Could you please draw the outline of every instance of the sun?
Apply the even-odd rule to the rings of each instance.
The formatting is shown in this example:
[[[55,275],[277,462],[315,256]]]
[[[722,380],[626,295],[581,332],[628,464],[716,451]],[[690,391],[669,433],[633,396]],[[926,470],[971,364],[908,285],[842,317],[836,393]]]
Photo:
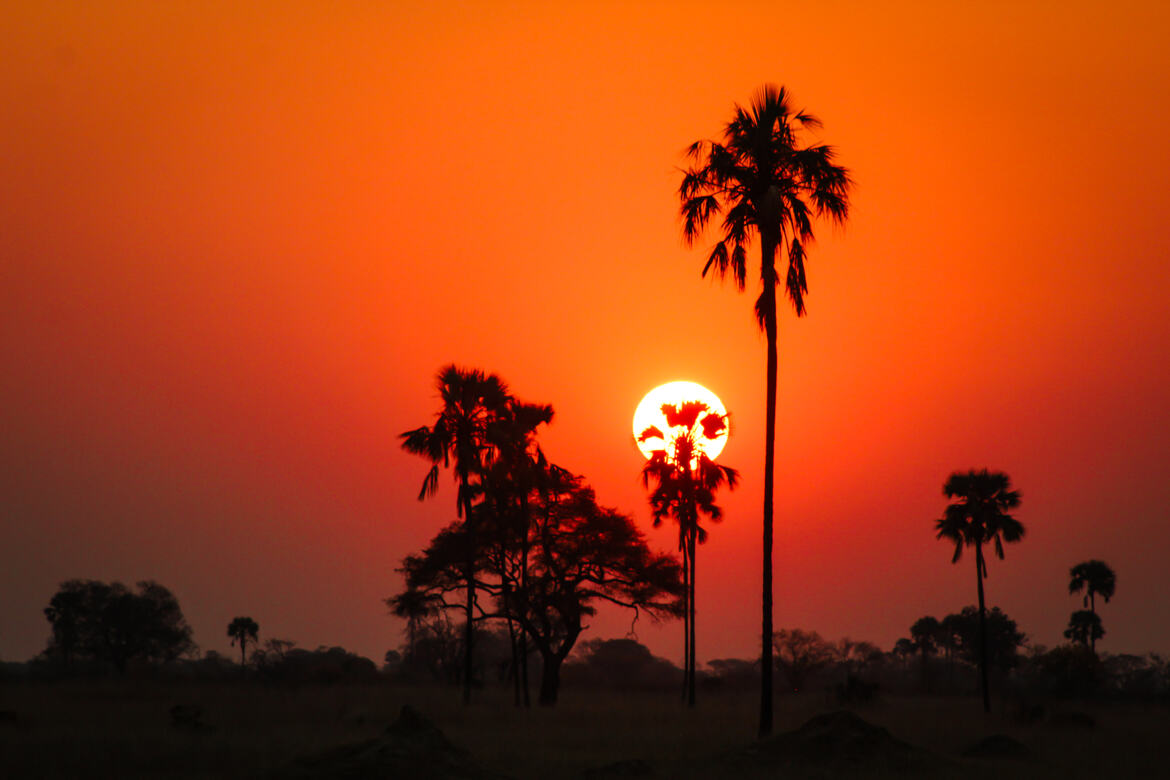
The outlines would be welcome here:
[[[696,383],[687,381],[674,381],[657,387],[650,391],[637,406],[633,420],[633,435],[638,447],[646,457],[650,458],[653,451],[663,449],[663,440],[656,438],[638,442],[639,436],[649,427],[657,427],[664,435],[668,441],[685,429],[681,427],[671,428],[661,410],[664,404],[680,405],[685,402],[698,401],[706,404],[708,412],[725,418],[728,412],[716,394]],[[712,459],[716,458],[725,446],[728,436],[728,427],[724,426],[714,438],[709,439],[700,434],[695,443],[696,448]]]

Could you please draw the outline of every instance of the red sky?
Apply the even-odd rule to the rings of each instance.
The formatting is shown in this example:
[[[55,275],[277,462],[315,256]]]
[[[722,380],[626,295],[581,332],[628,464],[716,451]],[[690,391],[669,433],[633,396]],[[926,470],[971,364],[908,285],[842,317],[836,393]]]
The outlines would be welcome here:
[[[699,278],[705,251],[682,246],[675,193],[685,145],[717,134],[733,108],[766,82],[783,84],[825,123],[819,139],[835,145],[857,182],[848,227],[822,230],[809,262],[808,318],[781,317],[775,623],[891,645],[918,616],[951,612],[975,601],[974,566],[932,536],[950,471],[983,466],[1007,471],[1022,493],[1027,538],[991,564],[987,592],[1037,644],[1055,645],[1077,600],[1066,593],[1068,568],[1089,557],[1104,558],[1118,573],[1117,597],[1102,609],[1108,652],[1170,651],[1168,463],[1170,194],[1169,13],[1163,3],[960,3],[558,4],[276,4],[248,11],[232,3],[23,4],[0,11],[0,396],[0,659],[25,659],[44,647],[48,626],[40,610],[65,578],[156,579],[176,592],[203,648],[227,651],[226,625],[234,615],[253,615],[264,636],[345,647],[378,658],[402,639],[380,600],[402,587],[394,568],[454,516],[454,489],[446,477],[435,501],[415,501],[426,463],[399,450],[397,434],[433,418],[435,370],[450,361],[499,373],[520,397],[557,408],[542,444],[554,460],[588,477],[602,500],[649,522],[629,420],[643,393],[666,380],[690,378],[716,391],[733,414],[733,434],[721,458],[745,477],[698,559],[699,660],[757,652],[765,348],[750,311],[754,295]],[[676,661],[681,627],[638,624],[638,637]],[[627,616],[604,614],[588,636],[624,636]],[[656,547],[671,548],[673,528],[649,534]]]

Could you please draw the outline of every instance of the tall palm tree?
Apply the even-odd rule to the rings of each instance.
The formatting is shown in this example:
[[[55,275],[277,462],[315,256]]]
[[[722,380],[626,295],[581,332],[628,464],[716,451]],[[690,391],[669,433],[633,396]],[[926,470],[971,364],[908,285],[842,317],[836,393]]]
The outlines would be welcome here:
[[[490,431],[509,400],[507,386],[497,375],[447,365],[437,375],[437,385],[442,403],[433,425],[421,427],[401,434],[403,450],[426,457],[432,465],[424,479],[418,498],[423,500],[437,491],[440,465],[453,468],[458,487],[456,499],[457,517],[462,517],[466,534],[467,558],[464,571],[467,588],[465,612],[463,684],[463,702],[470,703],[473,666],[475,587],[474,575],[477,546],[472,501],[473,495],[482,489],[480,482],[487,466],[491,446]]]
[[[1069,595],[1085,591],[1083,603],[1090,611],[1095,617],[1095,595],[1101,594],[1107,604],[1115,593],[1116,579],[1114,571],[1103,561],[1094,559],[1078,564],[1070,569]],[[1095,640],[1104,634],[1102,629],[1099,633],[1095,631],[1089,633],[1091,650],[1095,653]],[[1098,618],[1097,625],[1101,624]]]
[[[255,644],[258,640],[258,633],[259,627],[255,620],[249,617],[237,617],[232,620],[227,629],[227,635],[232,638],[231,645],[239,644],[241,651],[241,666],[246,664],[246,647],[249,642]]]
[[[1010,478],[1006,474],[983,469],[978,471],[956,472],[950,475],[943,488],[944,495],[950,499],[958,499],[947,506],[942,517],[936,521],[937,538],[954,542],[956,548],[951,563],[959,562],[964,546],[974,546],[976,557],[980,647],[979,661],[983,699],[985,711],[990,713],[987,660],[987,630],[983,580],[988,576],[983,546],[993,544],[998,558],[1004,559],[1003,542],[1013,543],[1021,540],[1024,535],[1024,526],[1007,512],[1020,505],[1020,493],[1011,488]]]
[[[804,297],[808,290],[805,269],[806,253],[814,238],[813,223],[818,217],[842,224],[848,215],[851,180],[847,169],[834,163],[835,149],[823,144],[803,144],[801,130],[820,128],[820,120],[803,110],[794,110],[787,89],[766,84],[746,109],[737,105],[732,118],[725,127],[722,142],[706,140],[693,143],[686,152],[694,165],[685,171],[679,190],[684,238],[689,246],[697,241],[712,218],[722,215],[721,238],[716,242],[703,269],[704,277],[711,271],[723,279],[730,275],[740,290],[745,289],[748,244],[759,240],[761,292],[755,303],[755,316],[767,339],[765,459],[763,521],[762,687],[759,732],[762,737],[772,731],[772,568],[774,464],[777,370],[777,252],[786,264],[784,288],[799,317],[805,314]]]
[[[688,706],[695,706],[695,585],[697,544],[706,542],[707,532],[700,524],[700,514],[706,515],[713,523],[722,519],[722,510],[715,502],[715,492],[725,484],[734,491],[740,477],[735,469],[715,464],[703,450],[702,439],[715,440],[726,430],[726,417],[712,412],[702,401],[689,401],[678,405],[664,404],[661,409],[671,430],[670,438],[656,427],[649,427],[638,436],[640,442],[661,438],[664,448],[652,451],[642,471],[643,486],[649,488],[652,481],[655,486],[650,496],[654,527],[658,526],[666,516],[673,516],[679,527],[679,545],[682,552],[686,604],[684,618],[684,688]]]

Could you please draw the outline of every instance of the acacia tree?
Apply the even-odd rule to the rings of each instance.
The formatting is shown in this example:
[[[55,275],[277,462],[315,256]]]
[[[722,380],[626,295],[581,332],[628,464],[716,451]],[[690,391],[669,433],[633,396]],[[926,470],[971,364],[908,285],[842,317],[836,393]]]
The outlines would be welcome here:
[[[682,553],[685,595],[684,616],[684,691],[688,706],[695,706],[696,661],[695,656],[695,585],[697,544],[705,543],[708,533],[700,524],[700,514],[714,523],[722,519],[722,510],[715,502],[715,493],[723,484],[734,491],[740,477],[735,469],[715,464],[704,451],[703,440],[714,441],[726,430],[726,417],[713,412],[702,401],[689,401],[677,405],[665,404],[660,408],[671,431],[668,435],[653,425],[639,434],[638,441],[644,443],[653,439],[661,440],[664,447],[652,451],[642,471],[643,486],[655,485],[650,496],[654,526],[658,527],[666,516],[673,516],[679,528],[679,548]]]
[[[227,627],[227,635],[232,639],[231,644],[239,644],[241,651],[241,666],[246,664],[246,647],[249,642],[255,644],[258,640],[259,625],[250,617],[235,617]]]
[[[481,482],[490,448],[489,430],[509,399],[506,385],[497,375],[450,366],[441,369],[437,377],[437,385],[442,402],[434,423],[401,434],[402,446],[407,451],[427,458],[432,465],[424,479],[419,501],[437,492],[440,463],[444,467],[452,466],[457,483],[456,510],[465,534],[469,537],[463,569],[463,581],[466,592],[465,607],[463,698],[465,704],[470,703],[473,660],[475,596],[475,519],[472,512],[473,495],[483,490]]]
[[[784,674],[793,691],[800,691],[810,675],[826,667],[832,663],[837,654],[834,645],[824,639],[815,631],[805,631],[801,629],[781,629],[774,634],[773,641],[776,652],[776,662]]]
[[[183,615],[176,598],[167,588],[153,581],[137,582],[137,592],[132,591],[120,582],[107,583],[93,580],[70,580],[62,584],[43,612],[53,628],[46,655],[62,657],[69,665],[77,658],[109,665],[121,676],[131,661],[139,660],[155,663],[172,661],[196,649],[191,637],[192,632]]]
[[[978,471],[956,472],[950,475],[943,488],[944,496],[956,500],[947,506],[942,517],[935,522],[937,538],[953,542],[956,548],[951,563],[958,563],[964,546],[974,546],[976,562],[980,645],[979,661],[984,708],[986,712],[990,712],[987,660],[987,630],[983,580],[988,576],[983,547],[992,543],[998,558],[1004,559],[1003,542],[1018,542],[1024,535],[1024,526],[1007,512],[1020,505],[1020,493],[1011,488],[1010,478],[1006,474],[983,469]]]
[[[775,263],[778,252],[786,266],[783,286],[799,317],[805,314],[804,297],[808,291],[805,264],[807,250],[814,239],[813,222],[820,217],[841,224],[847,217],[851,184],[848,169],[835,164],[835,150],[828,145],[803,143],[803,130],[820,128],[820,120],[803,110],[794,110],[787,89],[766,84],[746,109],[737,105],[732,118],[725,126],[722,141],[702,140],[691,145],[686,153],[694,166],[686,169],[679,189],[684,241],[693,246],[711,220],[721,215],[721,238],[716,242],[702,271],[725,278],[730,275],[740,290],[745,287],[748,245],[759,240],[761,292],[755,303],[755,316],[767,339],[765,458],[763,509],[763,556],[760,737],[771,733],[773,721],[772,684],[772,577],[774,454],[776,422],[777,352],[777,289],[780,277]]]
[[[1107,604],[1114,594],[1116,585],[1116,574],[1105,562],[1094,559],[1078,564],[1070,569],[1069,595],[1085,591],[1083,603],[1095,618],[1096,629],[1086,629],[1090,648],[1095,654],[1095,640],[1105,635],[1100,620],[1095,611],[1095,596],[1100,594]],[[1079,618],[1079,624],[1085,624],[1087,619]],[[1073,627],[1073,621],[1070,620],[1070,631]],[[1075,619],[1078,613],[1073,613]]]
[[[561,667],[585,627],[584,619],[594,614],[599,603],[606,602],[634,610],[635,616],[647,614],[656,619],[681,615],[681,567],[672,556],[653,553],[631,518],[614,510],[598,506],[594,493],[576,476],[533,496],[534,510],[528,536],[529,568],[526,588],[512,594],[521,606],[511,614],[522,626],[542,657],[543,666],[538,702],[543,705],[554,705],[558,698]],[[409,556],[402,563],[408,589],[432,595],[441,607],[454,606],[446,599],[461,588],[461,562],[471,541],[461,523],[445,528],[421,554]],[[475,551],[476,587],[501,603],[502,585],[490,546],[481,542]],[[481,603],[475,619],[483,621],[505,617],[503,609],[488,610]]]

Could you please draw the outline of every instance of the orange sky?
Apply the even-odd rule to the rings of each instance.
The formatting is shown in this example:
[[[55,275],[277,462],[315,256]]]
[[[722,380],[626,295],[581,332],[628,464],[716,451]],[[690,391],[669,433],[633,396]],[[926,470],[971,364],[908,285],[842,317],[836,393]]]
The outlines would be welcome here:
[[[949,472],[982,465],[1007,471],[1022,492],[1027,538],[991,564],[987,592],[1038,643],[1053,645],[1079,601],[1066,595],[1069,566],[1095,556],[1117,569],[1118,596],[1103,609],[1105,651],[1170,651],[1168,510],[1170,237],[1169,56],[1170,14],[1163,3],[864,3],[652,4],[276,4],[248,11],[232,3],[24,4],[0,9],[0,424],[0,659],[24,659],[43,648],[48,627],[40,610],[64,578],[157,579],[175,590],[203,648],[227,651],[226,623],[238,613],[256,617],[263,636],[345,646],[378,659],[401,639],[379,600],[401,588],[395,567],[453,517],[454,491],[447,480],[432,503],[414,501],[426,464],[398,450],[397,434],[432,419],[434,371],[449,361],[499,372],[521,398],[554,404],[558,417],[542,441],[553,459],[591,479],[602,501],[649,520],[629,418],[644,391],[673,378],[699,381],[718,393],[733,415],[733,434],[721,459],[745,476],[698,558],[699,660],[757,652],[765,351],[747,295],[699,278],[705,251],[682,246],[675,191],[685,145],[717,134],[733,107],[766,81],[784,84],[816,115],[858,183],[847,229],[822,228],[809,262],[808,318],[781,317],[775,624],[890,644],[920,615],[953,612],[975,600],[973,565],[932,537]],[[679,626],[638,625],[638,637],[677,661]],[[623,636],[627,617],[601,615],[588,635]],[[650,534],[669,549],[674,530]]]

